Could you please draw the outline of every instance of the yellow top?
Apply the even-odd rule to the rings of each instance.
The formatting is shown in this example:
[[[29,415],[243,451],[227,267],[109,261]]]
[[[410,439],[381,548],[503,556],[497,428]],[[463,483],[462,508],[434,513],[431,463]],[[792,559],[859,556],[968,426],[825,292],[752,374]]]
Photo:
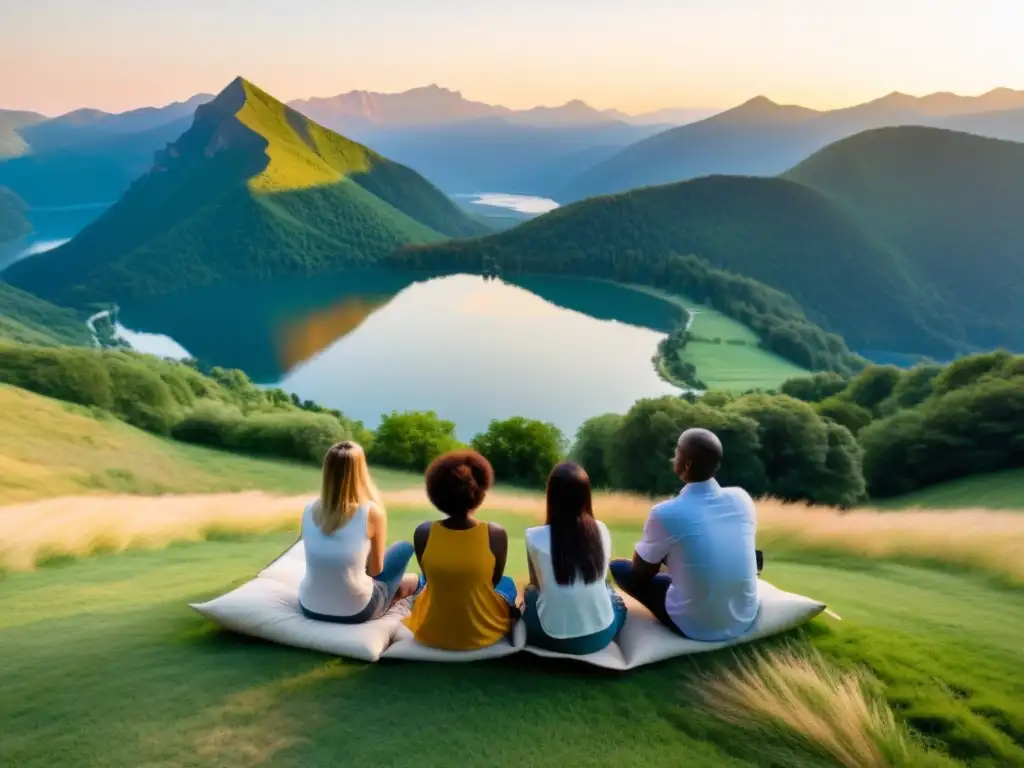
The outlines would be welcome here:
[[[493,645],[509,632],[511,623],[510,605],[494,589],[492,578],[496,561],[490,547],[488,525],[481,522],[467,530],[452,530],[435,521],[431,526],[421,564],[426,581],[424,589],[416,599],[412,612],[404,623],[413,631],[417,641],[428,646],[448,650],[472,650]]]

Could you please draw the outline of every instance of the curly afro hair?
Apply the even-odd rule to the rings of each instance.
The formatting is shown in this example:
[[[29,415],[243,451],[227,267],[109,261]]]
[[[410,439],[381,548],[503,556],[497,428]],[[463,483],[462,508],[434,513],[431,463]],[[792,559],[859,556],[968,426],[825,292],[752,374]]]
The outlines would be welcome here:
[[[425,473],[427,495],[434,506],[448,517],[465,518],[482,504],[488,491],[492,487],[494,480],[494,471],[488,460],[480,454],[471,450],[464,450],[444,454],[433,461],[427,469]]]

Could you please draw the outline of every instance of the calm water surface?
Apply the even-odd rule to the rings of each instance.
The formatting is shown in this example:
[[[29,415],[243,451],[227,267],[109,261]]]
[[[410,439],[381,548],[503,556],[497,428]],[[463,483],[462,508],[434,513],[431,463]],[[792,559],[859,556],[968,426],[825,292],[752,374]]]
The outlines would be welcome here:
[[[657,377],[650,360],[660,339],[680,322],[679,309],[656,298],[612,284],[576,279],[527,277],[512,283],[466,275],[435,277],[392,271],[365,270],[318,277],[222,286],[122,305],[118,320],[135,348],[160,354],[187,353],[207,363],[245,370],[260,385],[272,385],[338,409],[373,426],[390,410],[432,410],[455,422],[463,440],[484,429],[491,419],[519,415],[553,422],[570,436],[585,418],[610,411],[623,412],[638,398],[678,392]]]
[[[0,245],[0,271],[14,262],[59,246],[71,239],[83,228],[97,218],[109,207],[109,203],[51,208],[37,208],[27,211],[26,216],[35,230],[24,238]]]
[[[481,206],[487,209],[504,209],[523,214],[538,215],[549,212],[559,207],[558,203],[552,199],[540,197],[505,193],[473,193],[469,194],[454,194],[453,198],[464,201],[472,206]]]

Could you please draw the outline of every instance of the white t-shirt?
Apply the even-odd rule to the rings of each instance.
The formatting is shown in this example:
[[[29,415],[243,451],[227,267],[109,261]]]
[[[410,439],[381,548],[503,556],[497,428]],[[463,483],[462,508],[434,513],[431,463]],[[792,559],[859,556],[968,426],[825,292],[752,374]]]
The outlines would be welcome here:
[[[546,525],[527,529],[525,536],[528,555],[533,566],[539,589],[537,604],[538,617],[542,628],[549,637],[559,639],[582,637],[606,630],[613,623],[614,615],[610,593],[606,582],[611,550],[611,538],[607,527],[598,520],[604,551],[604,567],[601,577],[588,585],[578,576],[572,584],[562,585],[556,581],[552,564],[550,528]]]
[[[705,641],[724,641],[741,635],[752,625],[759,608],[755,546],[756,534],[756,511],[751,497],[742,488],[723,488],[714,479],[703,482],[687,484],[678,496],[655,506],[645,525],[642,538],[636,547],[637,555],[652,565],[665,561],[672,580],[665,599],[666,611],[682,632],[693,639]]]
[[[373,579],[366,574],[370,543],[367,534],[368,505],[361,505],[345,525],[326,536],[314,520],[314,512],[319,502],[315,500],[305,508],[302,521],[302,539],[305,551],[306,571],[299,588],[299,603],[309,611],[329,616],[346,617],[356,615],[368,605],[373,591]]]

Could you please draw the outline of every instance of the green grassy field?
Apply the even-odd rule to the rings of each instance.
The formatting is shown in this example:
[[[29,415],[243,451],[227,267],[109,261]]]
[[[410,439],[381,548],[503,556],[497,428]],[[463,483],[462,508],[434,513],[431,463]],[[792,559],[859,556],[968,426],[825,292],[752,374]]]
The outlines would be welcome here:
[[[628,286],[696,312],[690,330],[697,338],[690,341],[679,354],[681,359],[694,365],[698,375],[711,389],[738,392],[754,389],[776,389],[785,379],[808,374],[806,370],[783,358],[758,346],[758,338],[751,329],[739,322],[707,306],[688,298],[637,285]],[[717,337],[721,343],[713,342]]]
[[[1015,469],[995,473],[966,477],[923,489],[904,495],[872,503],[881,509],[917,507],[933,509],[944,509],[978,507],[993,509],[1024,509],[1024,469]]]
[[[130,426],[110,416],[102,416],[88,409],[46,398],[10,386],[0,385],[0,410],[4,415],[4,426],[0,433],[0,506],[42,498],[96,492],[145,494],[230,492],[256,489],[282,493],[302,493],[314,491],[319,487],[319,466],[263,459],[217,451],[157,437]],[[421,480],[416,474],[377,468],[373,475],[383,490],[420,484]]]
[[[813,751],[751,737],[714,719],[688,700],[685,687],[690,675],[733,657],[721,654],[667,663],[619,675],[516,657],[502,662],[462,665],[360,664],[253,641],[219,631],[189,610],[185,603],[216,595],[254,574],[293,539],[292,533],[170,546],[167,550],[88,558],[4,578],[0,592],[0,655],[5,659],[0,711],[6,734],[0,745],[0,764],[28,768],[58,765],[125,766],[514,765],[519,766],[685,764],[705,766],[830,765]],[[812,644],[840,666],[865,665],[876,675],[898,717],[930,744],[935,765],[949,764],[939,752],[978,766],[1024,765],[1024,619],[1019,594],[967,576],[882,563],[842,562],[819,564],[768,560],[765,576],[778,585],[826,600],[843,621],[822,617],[790,638]],[[523,518],[502,516],[511,536],[509,572],[524,577]],[[392,514],[393,534],[405,538],[424,513],[414,511]],[[636,526],[614,526],[615,549],[624,554],[637,532]]]

